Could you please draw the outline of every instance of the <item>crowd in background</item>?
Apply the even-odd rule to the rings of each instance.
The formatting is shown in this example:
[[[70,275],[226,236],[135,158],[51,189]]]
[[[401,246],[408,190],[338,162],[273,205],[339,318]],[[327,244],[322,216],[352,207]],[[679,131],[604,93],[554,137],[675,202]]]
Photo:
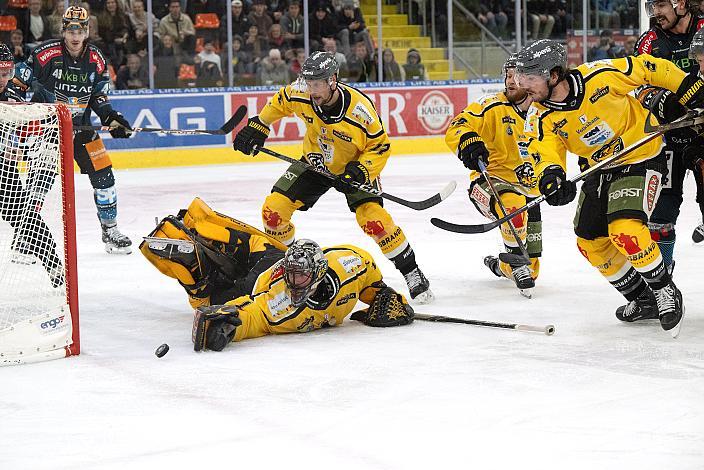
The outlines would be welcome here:
[[[154,86],[160,88],[224,86],[228,84],[228,67],[232,71],[235,85],[279,85],[291,82],[298,74],[305,58],[303,8],[300,0],[153,0],[153,14],[146,13],[145,0],[91,0],[77,4],[87,9],[90,16],[90,41],[99,46],[109,60],[117,89],[147,88],[149,84],[147,51],[149,22],[153,29],[154,65]],[[311,50],[324,50],[334,53],[340,65],[340,77],[347,82],[378,81],[376,46],[367,28],[358,0],[314,0],[309,2],[309,37]],[[12,15],[18,19],[16,29],[0,33],[0,40],[9,44],[17,61],[25,60],[35,46],[45,40],[60,37],[65,0],[11,0],[2,15]],[[635,42],[635,36],[623,46],[616,47],[610,29],[637,28],[638,4],[633,0],[590,0],[593,8],[591,22],[597,21],[603,31],[598,45],[589,51],[589,59],[625,56]],[[572,2],[564,0],[527,0],[527,33],[529,39],[564,38],[567,30],[573,28]],[[501,38],[509,38],[514,28],[514,0],[460,0],[488,29]],[[392,49],[383,49],[383,81],[427,80],[428,76],[419,51],[411,48],[404,57],[395,57]],[[232,61],[228,59],[226,6],[232,12]],[[421,16],[413,9],[409,12],[412,21],[426,22],[428,14]],[[436,15],[442,19],[444,2],[438,2]]]

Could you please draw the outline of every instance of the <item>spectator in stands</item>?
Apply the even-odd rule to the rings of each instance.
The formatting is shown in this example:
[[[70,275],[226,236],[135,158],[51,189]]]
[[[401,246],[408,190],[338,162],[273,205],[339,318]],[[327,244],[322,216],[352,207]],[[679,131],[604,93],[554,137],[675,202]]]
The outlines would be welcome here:
[[[250,55],[255,66],[258,66],[260,61],[268,54],[268,49],[266,40],[260,36],[256,24],[251,24],[243,45],[243,50]]]
[[[97,16],[93,15],[90,4],[88,2],[84,2],[79,5],[84,8],[88,14],[89,18],[89,32],[88,41],[100,48],[103,52],[106,48],[104,43],[102,39],[99,34],[99,28]]]
[[[377,77],[376,70],[376,64],[372,56],[371,57],[364,42],[360,41],[354,45],[354,53],[348,57],[347,64],[348,64],[349,82],[375,82]]]
[[[529,25],[530,37],[534,40],[550,37],[555,23],[555,17],[549,13],[547,0],[527,0],[527,6]]]
[[[273,19],[274,23],[279,23],[284,14],[284,10],[286,9],[286,1],[280,0],[268,0],[268,11],[270,15]]]
[[[231,5],[232,29],[233,38],[236,35],[243,37],[247,34],[250,24],[251,24],[248,18],[244,13],[243,8],[243,2],[240,0],[232,0]],[[227,16],[223,15],[220,20],[220,38],[221,44],[225,44],[227,41]]]
[[[13,53],[15,63],[22,62],[26,61],[31,54],[30,49],[27,45],[23,44],[23,34],[21,30],[17,29],[11,32],[10,37],[10,42],[9,46]]]
[[[219,17],[225,13],[224,4],[221,0],[187,0],[186,13],[191,19],[195,21],[195,16],[198,14],[211,13],[215,14]]]
[[[614,5],[615,12],[618,12],[620,21],[620,27],[624,29],[639,29],[639,3],[631,0],[615,0]],[[700,2],[700,8],[701,6],[704,2]]]
[[[302,66],[305,61],[306,57],[305,50],[303,49],[296,49],[293,57],[290,61],[289,66],[289,73],[292,79],[293,79],[299,76]]]
[[[117,67],[123,63],[125,54],[128,50],[131,33],[129,19],[122,10],[117,0],[106,0],[105,5],[105,10],[98,15],[98,27],[100,31],[100,36],[103,40],[106,47],[103,51],[108,57],[113,66]]]
[[[624,57],[627,56],[632,56],[634,53],[635,47],[637,40],[637,38],[633,36],[629,36],[631,37],[628,37],[624,44]]]
[[[282,33],[282,29],[280,24],[274,23],[270,28],[267,37],[268,47],[269,49],[274,48],[281,49],[285,48],[285,40]]]
[[[54,0],[52,12],[47,16],[47,18],[49,25],[49,38],[61,38],[62,27],[63,21],[64,5],[65,5],[63,0]]]
[[[41,5],[41,0],[29,0],[29,30],[27,36],[27,45],[32,48],[51,37],[51,27],[46,16],[41,13],[42,3]]]
[[[350,48],[349,41],[349,30],[345,28],[341,29],[333,16],[329,13],[324,4],[318,4],[312,16],[309,20],[309,24],[311,44],[311,51],[322,50],[323,45],[322,38],[332,38],[339,41],[343,51],[347,51],[346,54],[349,55]]]
[[[145,11],[144,4],[144,0],[132,0],[132,13],[129,14],[130,25],[134,33],[135,44],[136,50],[146,50],[147,44],[148,22],[151,20],[154,34],[158,39],[158,29],[159,23],[155,16]]]
[[[407,60],[403,67],[406,82],[407,81],[419,81],[428,80],[428,75],[424,66],[421,62],[421,57],[418,49],[410,48],[407,54]]]
[[[195,29],[192,21],[188,16],[181,13],[181,6],[179,0],[171,0],[169,4],[169,14],[161,19],[159,25],[159,33],[162,37],[167,34],[171,36],[176,44],[180,46],[185,53],[194,54],[195,42]]]
[[[291,0],[285,15],[283,15],[280,21],[284,37],[286,41],[286,48],[291,49],[304,47],[304,40],[303,31],[304,20],[301,11],[301,5],[299,0]]]
[[[338,73],[340,78],[348,78],[348,71],[347,60],[346,56],[337,50],[337,44],[335,40],[331,38],[323,38],[323,50],[330,53],[334,54],[336,60],[339,66],[339,71]]]
[[[619,48],[617,47],[613,38],[613,34],[611,30],[601,30],[599,43],[588,51],[588,61],[618,58]]]
[[[273,22],[272,18],[267,13],[267,6],[265,0],[254,0],[253,5],[248,17],[250,24],[255,24],[258,28],[259,35],[263,38],[265,38]]]
[[[149,82],[147,68],[138,54],[128,54],[126,60],[126,66],[121,67],[117,72],[116,81],[116,88],[120,90],[131,89],[139,89],[148,88]]]
[[[177,79],[181,64],[188,62],[171,35],[165,34],[161,36],[160,41],[156,41],[157,45],[154,57],[154,62],[156,67],[155,78],[155,88],[175,88],[179,85]]]
[[[241,75],[252,75],[254,72],[254,66],[249,55],[242,49],[243,41],[242,37],[235,35],[232,40],[232,55],[231,70],[236,81]],[[221,54],[221,63],[225,66],[228,62],[228,55],[225,49]],[[227,79],[226,72],[226,67],[223,67],[223,77]]]
[[[590,4],[593,14],[593,20],[592,27],[597,27],[596,21],[598,16],[598,29],[621,29],[621,22],[620,15],[617,9],[617,4],[616,0],[591,0]]]
[[[554,8],[555,14],[553,15],[555,19],[555,24],[553,28],[552,37],[560,39],[565,39],[567,31],[573,29],[573,15],[568,10],[567,4],[565,0],[549,0],[554,3]]]
[[[499,37],[506,37],[506,26],[508,22],[508,17],[503,8],[501,0],[470,0],[465,3],[470,12],[474,14],[475,16],[490,32]]]
[[[197,75],[197,86],[202,87],[222,86],[224,84],[220,57],[215,51],[215,46],[212,40],[206,40],[202,51],[195,56],[194,61],[196,65]]]
[[[269,50],[268,56],[261,61],[257,85],[288,85],[291,81],[287,64],[283,61],[280,50],[276,48]]]
[[[369,51],[374,50],[372,42],[360,9],[355,7],[354,0],[344,0],[342,6],[341,12],[338,16],[338,23],[340,27],[348,29],[348,42],[353,44],[363,40]],[[349,55],[349,50],[345,51],[343,46],[343,51]]]
[[[382,58],[383,70],[383,74],[380,79],[385,82],[397,82],[404,81],[404,75],[403,70],[396,61],[393,51],[389,48],[385,48],[383,52]]]

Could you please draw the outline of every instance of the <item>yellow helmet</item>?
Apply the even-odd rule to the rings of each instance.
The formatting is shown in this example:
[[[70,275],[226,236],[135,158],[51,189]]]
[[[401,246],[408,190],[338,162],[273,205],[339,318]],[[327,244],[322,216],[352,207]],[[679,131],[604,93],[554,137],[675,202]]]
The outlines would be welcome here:
[[[84,8],[76,6],[70,6],[64,13],[62,22],[63,22],[62,30],[65,31],[71,29],[88,29],[89,19],[88,12]]]

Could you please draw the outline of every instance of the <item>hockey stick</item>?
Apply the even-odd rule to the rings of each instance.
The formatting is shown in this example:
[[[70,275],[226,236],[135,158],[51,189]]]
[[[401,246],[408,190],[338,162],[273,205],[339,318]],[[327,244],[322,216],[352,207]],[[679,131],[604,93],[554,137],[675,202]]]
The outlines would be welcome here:
[[[411,201],[381,191],[371,186],[352,181],[353,182],[345,182],[357,189],[389,200],[418,211],[425,210],[438,204],[447,198],[456,189],[456,182],[452,181],[438,193],[422,201]],[[292,158],[262,146],[257,146],[255,150],[292,164],[296,164],[308,170],[313,171],[333,181],[340,181],[339,177],[331,173],[322,171],[303,161]]]
[[[508,220],[540,204],[546,199],[546,195],[541,195],[515,211],[495,221],[483,224],[471,224],[465,225],[448,222],[438,218],[431,218],[431,223],[441,229],[457,233],[465,233],[469,234],[478,233],[485,233],[499,226]],[[608,158],[605,159],[572,178],[569,180],[575,183],[584,179],[593,173],[615,163],[626,155],[655,139],[661,137],[663,133],[659,131],[645,136],[633,144]],[[678,122],[682,119],[687,118],[685,116],[674,122]],[[548,195],[556,193],[557,189]]]
[[[502,212],[502,216],[504,216],[508,213],[487,171],[485,163],[480,158],[478,162],[480,170],[484,178],[487,182],[493,195],[497,202]],[[522,255],[521,260],[521,265],[529,265],[531,264],[529,255],[526,248],[517,233],[512,221],[509,219],[507,223],[511,231],[514,238],[518,245]],[[504,261],[505,257],[501,260]]]
[[[652,111],[649,111],[644,128],[644,132],[649,133],[653,133],[657,132],[664,133],[676,129],[704,124],[704,109],[698,109],[696,110],[691,110],[684,116],[682,118],[671,123],[656,125],[652,125],[651,122]]]
[[[237,109],[233,115],[221,128],[216,130],[198,129],[190,129],[186,130],[176,129],[146,128],[133,128],[130,132],[140,132],[161,133],[171,135],[226,135],[231,133],[247,114],[247,107],[243,105]],[[72,129],[82,131],[108,131],[116,129],[115,127],[105,126],[74,126]]]
[[[537,326],[510,323],[505,323],[484,321],[458,318],[439,315],[432,315],[419,313],[415,313],[414,319],[424,321],[433,322],[466,324],[485,327],[508,329],[532,332],[539,332],[549,336],[555,334],[555,325]]]

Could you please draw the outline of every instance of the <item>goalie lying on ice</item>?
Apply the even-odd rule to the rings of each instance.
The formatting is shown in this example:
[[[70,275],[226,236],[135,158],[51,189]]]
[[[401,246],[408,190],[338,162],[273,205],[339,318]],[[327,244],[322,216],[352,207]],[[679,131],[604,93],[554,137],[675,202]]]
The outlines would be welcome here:
[[[192,336],[196,352],[203,349],[221,350],[230,342],[273,334],[304,332],[341,324],[352,311],[359,299],[370,306],[366,309],[353,313],[351,318],[372,326],[388,327],[409,324],[413,319],[413,311],[403,296],[384,284],[382,275],[370,254],[354,245],[338,245],[322,249],[312,240],[299,239],[284,252],[275,247],[278,243],[252,227],[213,211],[197,198],[179,217],[166,217],[139,248],[163,274],[177,278],[187,291],[195,311]],[[234,237],[241,241],[239,253],[233,253],[230,241]],[[222,268],[228,258],[234,274],[224,274]],[[205,222],[215,225],[221,224],[222,232],[219,237]],[[179,243],[170,239],[186,240]],[[250,291],[243,291],[251,284]],[[227,231],[229,238],[222,236]]]

